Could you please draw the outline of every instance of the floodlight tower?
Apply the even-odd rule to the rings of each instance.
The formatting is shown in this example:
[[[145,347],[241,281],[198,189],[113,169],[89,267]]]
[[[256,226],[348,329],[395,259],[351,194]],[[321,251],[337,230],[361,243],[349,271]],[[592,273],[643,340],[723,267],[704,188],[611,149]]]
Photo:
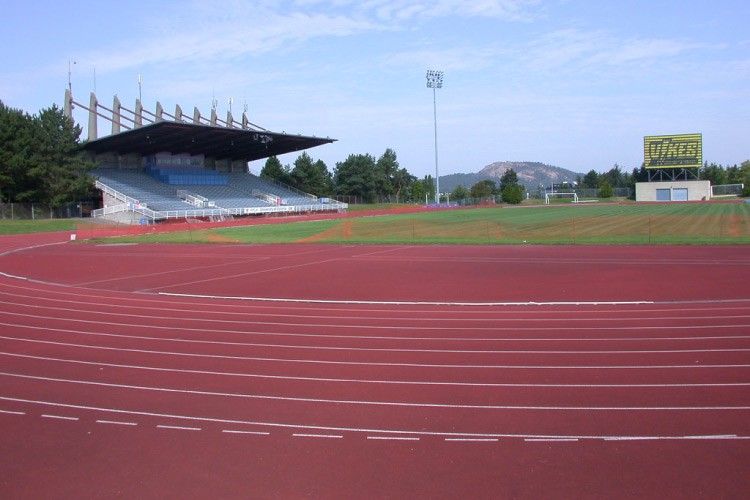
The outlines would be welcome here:
[[[434,122],[435,159],[435,170],[436,174],[435,179],[435,201],[438,205],[440,201],[439,179],[438,160],[437,127],[436,108],[436,89],[442,88],[444,72],[437,70],[428,70],[426,74],[426,86],[433,89],[433,100]]]

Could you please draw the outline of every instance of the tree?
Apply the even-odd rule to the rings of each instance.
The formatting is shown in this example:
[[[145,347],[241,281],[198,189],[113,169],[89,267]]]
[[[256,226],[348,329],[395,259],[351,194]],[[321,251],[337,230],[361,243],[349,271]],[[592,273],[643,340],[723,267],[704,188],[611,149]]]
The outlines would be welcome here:
[[[502,190],[505,186],[516,185],[518,184],[518,177],[516,173],[512,168],[508,168],[501,177],[500,182],[500,189]]]
[[[334,181],[335,189],[337,194],[359,196],[366,202],[370,203],[375,200],[377,193],[377,182],[375,174],[375,160],[370,154],[352,154],[343,162],[337,162],[334,174]]]
[[[271,179],[291,185],[292,181],[290,171],[288,167],[283,167],[279,159],[275,156],[269,156],[267,159],[260,173],[260,177]]]
[[[330,174],[325,163],[320,160],[313,162],[312,158],[304,151],[294,162],[294,166],[290,173],[292,183],[295,187],[305,192],[314,194],[317,196],[322,196],[330,194],[331,182]]]
[[[39,114],[31,116],[19,110],[8,108],[0,101],[0,182],[0,199],[23,202],[37,202],[54,207],[92,195],[93,182],[87,174],[94,166],[79,150],[81,129],[56,106],[41,110]]]
[[[393,175],[391,181],[396,199],[397,204],[400,201],[402,192],[408,192],[410,186],[416,181],[416,177],[412,175],[404,168],[399,168]]]
[[[462,185],[457,185],[454,189],[451,194],[451,198],[456,201],[461,201],[466,199],[471,195],[468,189]]]
[[[419,180],[415,180],[411,185],[410,192],[411,200],[417,203],[421,203],[425,198],[426,191],[425,190],[423,181]]]
[[[585,188],[594,189],[598,188],[599,182],[599,175],[596,171],[592,169],[584,176],[581,182],[581,187]]]
[[[388,148],[376,162],[376,171],[377,193],[380,198],[390,197],[395,191],[393,183],[395,176],[399,169],[399,165],[396,154],[392,149]]]
[[[610,198],[614,195],[612,186],[607,179],[603,179],[599,186],[599,196],[602,198]]]
[[[502,201],[506,203],[513,204],[520,204],[523,199],[525,190],[522,185],[516,184],[509,184],[502,187],[501,193]]]
[[[727,171],[720,165],[713,163],[709,164],[705,162],[703,167],[699,171],[699,177],[705,180],[709,180],[712,185],[728,184],[728,178]]]
[[[496,185],[494,181],[487,179],[488,180],[483,180],[476,183],[470,188],[471,197],[476,198],[487,198],[493,196],[496,192]]]

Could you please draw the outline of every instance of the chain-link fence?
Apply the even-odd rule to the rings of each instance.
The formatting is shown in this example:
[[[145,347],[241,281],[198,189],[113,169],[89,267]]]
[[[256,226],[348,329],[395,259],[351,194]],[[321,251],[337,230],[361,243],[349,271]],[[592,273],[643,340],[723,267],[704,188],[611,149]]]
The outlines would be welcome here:
[[[0,219],[13,220],[59,219],[89,217],[94,208],[94,203],[90,201],[82,201],[69,203],[56,207],[50,207],[43,204],[33,203],[0,203]]]

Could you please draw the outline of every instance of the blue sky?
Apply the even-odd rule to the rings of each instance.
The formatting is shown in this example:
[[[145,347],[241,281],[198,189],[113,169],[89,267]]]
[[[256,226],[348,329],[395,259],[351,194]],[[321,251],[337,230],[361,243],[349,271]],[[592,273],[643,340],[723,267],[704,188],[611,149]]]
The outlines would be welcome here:
[[[750,118],[750,1],[707,1],[439,0],[428,2],[398,0],[182,1],[109,2],[105,1],[4,1],[0,44],[0,100],[30,112],[63,101],[69,59],[74,61],[72,81],[75,98],[86,103],[95,81],[100,102],[109,106],[114,93],[131,109],[138,94],[137,75],[142,73],[144,106],[153,110],[158,99],[169,112],[179,103],[185,111],[197,106],[206,114],[215,95],[220,116],[225,115],[230,96],[237,116],[246,102],[251,120],[271,130],[337,138],[338,142],[308,151],[315,158],[322,158],[331,170],[350,153],[381,154],[388,146],[397,152],[400,164],[418,177],[434,171],[432,91],[425,87],[425,69],[445,70],[445,85],[437,95],[440,173],[473,172],[494,161],[540,161],[582,172],[609,169],[615,162],[629,169],[641,165],[643,135],[703,132],[705,160],[734,165],[750,157],[748,130]],[[81,109],[74,116],[80,124],[87,120]],[[286,155],[281,161],[292,163],[297,155]],[[250,166],[256,173],[263,165],[257,161]]]

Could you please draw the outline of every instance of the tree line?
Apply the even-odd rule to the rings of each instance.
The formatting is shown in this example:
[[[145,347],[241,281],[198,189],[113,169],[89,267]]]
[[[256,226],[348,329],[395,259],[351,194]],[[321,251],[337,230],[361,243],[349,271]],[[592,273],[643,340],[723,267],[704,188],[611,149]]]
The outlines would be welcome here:
[[[419,179],[400,166],[395,151],[389,148],[378,158],[368,154],[351,154],[343,161],[337,162],[332,173],[321,159],[314,160],[307,152],[303,152],[291,165],[283,165],[276,156],[269,157],[260,172],[261,177],[278,181],[305,192],[321,197],[334,197],[354,199],[367,203],[378,201],[403,202],[419,202],[434,198],[434,184],[432,175]]]
[[[18,109],[9,108],[0,100],[0,202],[36,202],[55,208],[67,203],[89,198],[94,195],[93,182],[87,174],[95,165],[78,151],[81,128],[64,115],[63,111],[55,106],[41,110],[38,114],[30,115]]]

